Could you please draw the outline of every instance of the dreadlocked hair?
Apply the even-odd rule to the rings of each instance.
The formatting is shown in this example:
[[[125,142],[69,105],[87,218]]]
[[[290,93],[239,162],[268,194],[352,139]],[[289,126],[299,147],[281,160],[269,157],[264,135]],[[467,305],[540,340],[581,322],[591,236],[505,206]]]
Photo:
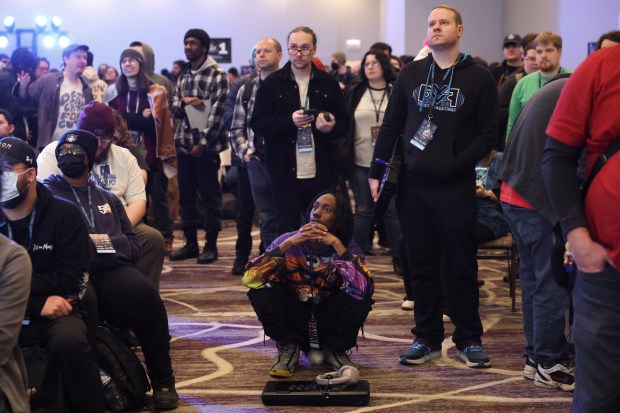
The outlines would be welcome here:
[[[352,239],[354,225],[352,209],[349,202],[339,193],[328,191],[323,191],[314,198],[308,207],[306,213],[305,222],[308,222],[312,216],[312,212],[314,204],[321,196],[329,194],[335,198],[336,202],[335,208],[336,220],[336,229],[332,232],[347,248]]]

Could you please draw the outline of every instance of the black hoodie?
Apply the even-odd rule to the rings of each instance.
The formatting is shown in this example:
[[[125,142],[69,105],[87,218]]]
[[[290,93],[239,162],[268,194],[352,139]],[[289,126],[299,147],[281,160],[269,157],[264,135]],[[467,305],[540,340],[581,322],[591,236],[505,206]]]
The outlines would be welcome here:
[[[497,137],[498,93],[494,79],[487,69],[475,63],[471,57],[461,54],[451,79],[450,69],[442,70],[435,64],[435,92],[446,92],[450,83],[450,91],[443,96],[438,94],[432,116],[432,122],[438,126],[433,138],[422,151],[409,142],[429,113],[429,104],[432,99],[427,96],[421,112],[419,105],[424,99],[425,85],[430,84],[429,75],[433,57],[430,53],[425,59],[412,62],[403,68],[395,83],[372,158],[389,159],[396,139],[403,134],[404,160],[403,173],[408,177],[407,181],[417,185],[445,186],[460,185],[471,185],[472,191],[475,186],[475,164],[493,148]],[[380,180],[383,166],[372,163],[369,177]]]
[[[112,254],[101,254],[97,252],[93,242],[89,242],[90,258],[90,272],[95,279],[102,270],[128,265],[133,265],[141,253],[141,244],[134,232],[121,201],[109,191],[97,187],[90,179],[87,186],[74,188],[84,210],[90,216],[88,189],[90,187],[93,216],[95,223],[95,228],[91,230],[87,223],[88,232],[99,234],[108,234],[116,251]],[[61,197],[78,206],[81,210],[69,183],[63,179],[62,175],[51,175],[43,182],[55,196]],[[83,222],[87,222],[83,211],[81,217]]]
[[[33,267],[32,281],[26,317],[33,321],[41,317],[40,313],[48,297],[55,295],[68,298],[78,295],[86,286],[88,279],[89,258],[88,253],[88,234],[86,226],[81,218],[81,213],[74,205],[61,199],[54,197],[48,189],[41,184],[37,182],[37,200],[35,206],[35,215],[31,241],[28,227],[30,216],[20,221],[11,224],[15,241],[27,248]],[[8,223],[3,217],[0,226],[0,230],[4,235],[8,235]]]

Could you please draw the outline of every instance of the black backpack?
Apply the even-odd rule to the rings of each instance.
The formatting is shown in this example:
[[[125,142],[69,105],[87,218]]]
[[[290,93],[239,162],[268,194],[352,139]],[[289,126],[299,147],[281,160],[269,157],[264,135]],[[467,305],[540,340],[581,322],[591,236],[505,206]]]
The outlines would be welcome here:
[[[20,348],[26,368],[28,385],[27,392],[29,396],[30,407],[33,413],[51,413],[64,412],[66,409],[65,400],[61,377],[55,366],[50,352],[46,348],[40,347],[32,343],[20,345]]]
[[[99,326],[97,332],[97,338],[95,346],[95,355],[100,368],[100,373],[102,378],[103,392],[106,402],[107,409],[114,411],[119,411],[127,409],[141,409],[145,403],[145,394],[151,389],[145,370],[135,352],[113,331],[103,326]]]

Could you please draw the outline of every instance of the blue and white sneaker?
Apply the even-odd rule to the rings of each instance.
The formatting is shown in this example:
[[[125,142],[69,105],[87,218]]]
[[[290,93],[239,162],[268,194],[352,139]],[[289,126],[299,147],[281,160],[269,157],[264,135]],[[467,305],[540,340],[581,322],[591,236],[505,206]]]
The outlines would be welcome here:
[[[480,345],[476,344],[474,345],[470,345],[465,347],[461,350],[457,350],[457,354],[458,358],[465,362],[468,367],[477,368],[486,368],[491,367],[491,363],[486,353]]]
[[[418,365],[422,364],[427,361],[441,357],[441,347],[433,349],[429,346],[418,340],[415,340],[411,346],[402,354],[399,359],[399,363],[405,365]]]

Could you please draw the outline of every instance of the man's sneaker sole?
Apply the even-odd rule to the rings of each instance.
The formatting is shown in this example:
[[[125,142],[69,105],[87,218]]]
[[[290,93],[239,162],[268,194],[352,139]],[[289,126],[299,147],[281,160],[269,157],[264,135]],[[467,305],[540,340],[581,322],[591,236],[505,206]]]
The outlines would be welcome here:
[[[536,365],[529,357],[527,357],[523,371],[523,377],[526,379],[530,380],[534,380],[535,379],[535,375],[537,370]]]
[[[402,355],[399,359],[399,363],[403,365],[419,365],[431,360],[438,358],[440,358],[442,354],[440,349],[437,351],[432,351],[428,354],[426,354],[423,356],[417,359],[409,359],[403,356]]]
[[[458,358],[464,362],[468,367],[473,368],[487,368],[491,367],[491,363],[490,360],[484,361],[475,362],[471,362],[464,352],[460,350],[457,350],[457,354]]]
[[[288,378],[293,376],[295,372],[295,370],[291,371],[282,369],[271,369],[269,373],[271,377]],[[297,365],[296,363],[295,367],[296,369]]]

